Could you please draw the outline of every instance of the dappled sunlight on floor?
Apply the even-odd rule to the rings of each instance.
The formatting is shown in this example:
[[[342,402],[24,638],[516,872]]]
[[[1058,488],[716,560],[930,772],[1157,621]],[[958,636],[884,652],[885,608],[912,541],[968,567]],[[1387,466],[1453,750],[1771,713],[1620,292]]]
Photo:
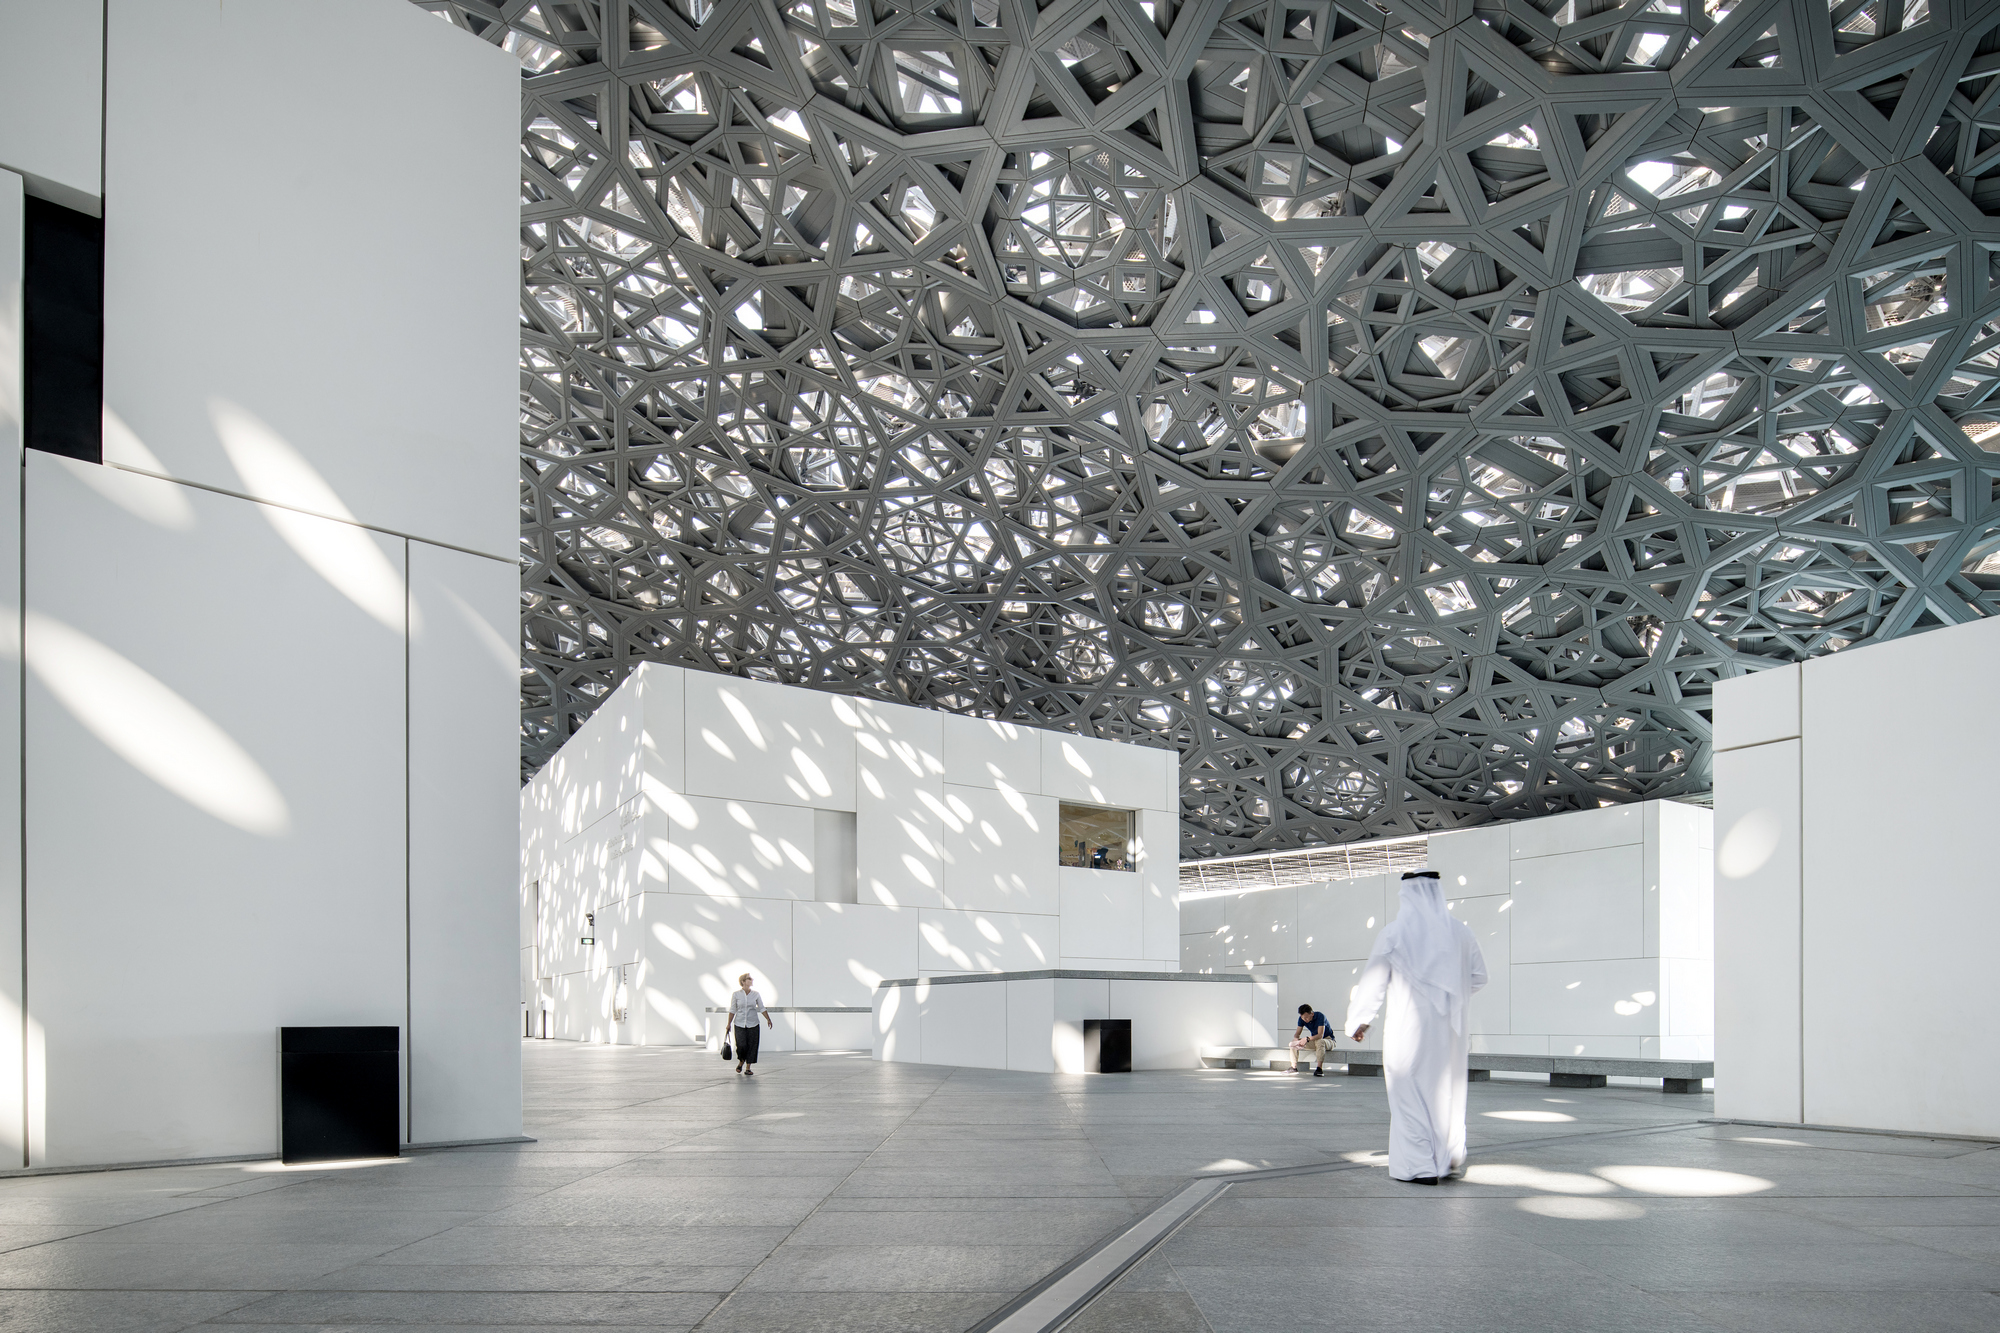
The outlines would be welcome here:
[[[529,1042],[523,1048],[530,1143],[292,1169],[258,1163],[0,1180],[0,1306],[35,1330],[267,1325],[624,1326],[739,1333],[832,1328],[904,1333],[965,1330],[1195,1177],[1274,1168],[1313,1168],[1233,1186],[1085,1312],[1074,1333],[1420,1328],[1733,1330],[1986,1328],[2000,1282],[2000,1158],[1972,1145],[1703,1125],[1710,1099],[1620,1086],[1553,1097],[1538,1083],[1497,1081],[1470,1088],[1472,1160],[1465,1179],[1427,1190],[1389,1179],[1382,1080],[1239,1075],[1220,1070],[1068,1077],[879,1063],[852,1053],[771,1055],[750,1080],[703,1051]],[[1821,1323],[1790,1319],[1782,1295]]]

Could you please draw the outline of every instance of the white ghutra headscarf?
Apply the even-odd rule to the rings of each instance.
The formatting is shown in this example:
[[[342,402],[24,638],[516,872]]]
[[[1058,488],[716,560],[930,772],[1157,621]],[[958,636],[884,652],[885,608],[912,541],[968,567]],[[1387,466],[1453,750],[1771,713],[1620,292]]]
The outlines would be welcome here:
[[[1385,955],[1391,966],[1436,1013],[1447,1018],[1454,1031],[1463,1031],[1468,985],[1460,932],[1465,929],[1449,912],[1439,879],[1435,871],[1423,870],[1406,874],[1401,884],[1401,912],[1386,929],[1390,936]]]

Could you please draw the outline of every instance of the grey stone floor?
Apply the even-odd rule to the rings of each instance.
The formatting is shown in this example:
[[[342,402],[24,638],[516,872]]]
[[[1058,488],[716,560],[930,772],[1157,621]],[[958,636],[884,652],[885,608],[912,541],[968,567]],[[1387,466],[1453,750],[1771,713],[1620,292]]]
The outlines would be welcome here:
[[[437,1152],[341,1170],[287,1170],[270,1163],[0,1179],[0,1330],[108,1333],[188,1329],[520,1328],[701,1329],[705,1333],[926,1333],[967,1328],[1197,1173],[1325,1163],[1342,1169],[1236,1186],[1085,1312],[1072,1330],[1428,1329],[1953,1330],[2000,1327],[2000,1157],[1969,1145],[1696,1125],[1709,1100],[1629,1087],[1558,1093],[1527,1082],[1473,1087],[1474,1180],[1433,1190],[1393,1183],[1378,1164],[1387,1118],[1380,1081],[1212,1071],[1083,1078],[875,1064],[862,1055],[775,1055],[754,1081],[695,1051],[589,1047],[554,1042],[525,1044],[529,1145]]]

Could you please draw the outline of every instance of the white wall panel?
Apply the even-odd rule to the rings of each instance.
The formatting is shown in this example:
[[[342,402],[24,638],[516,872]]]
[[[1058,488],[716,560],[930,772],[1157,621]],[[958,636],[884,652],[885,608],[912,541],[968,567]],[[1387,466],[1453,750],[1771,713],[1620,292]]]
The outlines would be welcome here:
[[[48,1133],[38,1166],[275,1151],[278,1025],[404,1023],[404,640],[318,576],[272,527],[266,506],[175,487],[191,521],[181,529],[151,525],[90,488],[51,455],[27,458],[29,550],[48,553],[28,565],[28,734],[29,1005],[46,1035],[46,1065],[35,1071],[34,1102]],[[299,517],[294,532],[340,544],[359,530]],[[404,543],[360,533],[400,580]],[[190,600],[189,589],[214,589],[219,569],[229,570],[228,595]]]
[[[1106,1017],[1129,1017],[1132,1022],[1132,1063],[1134,1070],[1200,1068],[1199,1048],[1206,1045],[1270,1044],[1276,1037],[1269,1022],[1260,1021],[1253,1008],[1253,987],[1239,983],[1195,983],[1110,980],[1107,985]]]
[[[1220,894],[1189,894],[1180,900],[1180,921],[1183,934],[1210,934],[1225,924],[1228,897]]]
[[[643,663],[634,673],[643,730],[641,764],[646,792],[655,802],[687,791],[686,772],[687,767],[686,672]]]
[[[641,790],[641,758],[638,746],[644,723],[637,698],[632,692],[614,692],[579,728],[569,744],[545,767],[551,788],[556,833],[560,840],[570,839],[639,797]]]
[[[1109,981],[1099,978],[1060,978],[1053,981],[1055,1019],[1056,1023],[1053,1039],[1055,1069],[1062,1073],[1083,1073],[1083,1045],[1082,1023],[1083,1018],[1109,1016]]]
[[[1054,1073],[1055,984],[1050,981],[1006,982],[1008,1041],[1006,1067],[1014,1071]]]
[[[1714,965],[1711,960],[1690,958],[1664,958],[1662,962],[1662,1007],[1661,1057],[1714,1060],[1715,988]]]
[[[1061,908],[1060,955],[1063,959],[1136,959],[1143,956],[1144,932],[1143,886],[1137,873],[1070,867],[1058,867]]]
[[[923,909],[918,912],[919,972],[1017,971],[1056,967],[1059,956],[1059,918],[1053,916]]]
[[[1277,969],[1276,991],[1278,1038],[1288,1041],[1296,1026],[1297,1008],[1301,1003],[1313,1003],[1338,1029],[1342,1023],[1365,959],[1305,962]]]
[[[1040,731],[1042,791],[1062,799],[1116,808],[1155,808],[1164,793],[1161,765],[1178,761],[1172,752],[1141,745],[1077,736],[1053,731]]]
[[[670,804],[664,822],[670,831],[664,847],[655,839],[654,851],[667,860],[669,891],[704,895],[713,898],[762,898],[812,901],[817,890],[814,869],[814,812],[808,807],[709,797],[691,796]]]
[[[1199,972],[1210,972],[1228,970],[1229,962],[1222,940],[1222,930],[1181,935],[1180,970]]]
[[[854,731],[855,761],[854,808],[856,812],[858,861],[857,884],[860,901],[919,907],[944,906],[943,839],[946,819],[956,819],[943,803],[943,731],[940,713],[864,700],[852,702],[859,719]]]
[[[991,1069],[1007,1069],[1008,1048],[1008,984],[964,985],[930,985],[927,998],[921,1002],[924,1058],[927,1063]]]
[[[1454,831],[1431,835],[1427,841],[1428,865],[1438,873],[1447,896],[1478,896],[1511,891],[1510,863],[1513,826],[1502,825]]]
[[[1657,1035],[1660,1024],[1660,962],[1656,959],[1635,959],[1527,964],[1517,962],[1513,967],[1511,1005],[1516,1032],[1631,1037]]]
[[[410,1137],[419,1143],[513,1136],[521,1133],[518,1009],[519,923],[515,846],[518,839],[519,577],[516,566],[417,542],[407,548],[411,605],[408,672],[410,965],[409,1067]]]
[[[1395,898],[1394,876],[1375,875],[1299,887],[1297,913],[1298,956],[1301,960],[1365,958],[1379,929],[1389,920]]]
[[[1008,789],[948,785],[943,788],[944,907],[1053,914],[1057,912],[1057,799]]]
[[[1635,844],[1515,860],[1513,864],[1512,909],[1513,955],[1517,963],[1641,957],[1645,954],[1645,895],[1643,879],[1643,848]]]
[[[951,715],[942,715],[946,770],[944,780],[953,785],[1011,789],[1018,793],[1040,793],[1041,784],[1042,731],[1010,723]]]
[[[1657,806],[1662,828],[1657,856],[1658,879],[1648,885],[1649,893],[1657,889],[1657,900],[1649,914],[1649,922],[1658,922],[1658,937],[1652,950],[1663,957],[1712,960],[1714,944],[1714,863],[1711,843],[1712,815],[1695,807],[1664,801]]]
[[[792,1003],[800,1005],[869,1005],[877,981],[913,977],[919,975],[918,910],[870,904],[800,903],[793,913],[794,949]]]
[[[1523,858],[1566,853],[1642,842],[1645,818],[1643,805],[1624,805],[1523,821],[1510,825],[1512,856],[1517,862]]]
[[[1228,925],[1236,963],[1253,963],[1261,967],[1298,961],[1300,933],[1298,923],[1299,890],[1295,887],[1281,887],[1250,892],[1231,898],[1228,905]]]
[[[103,79],[103,7],[88,0],[46,3],[41,0],[0,0],[0,167],[28,177],[33,194],[96,216],[102,191],[101,162]]]
[[[750,801],[781,802],[826,809],[855,810],[855,729],[859,717],[852,701],[836,695],[698,672],[684,671],[688,793]]]
[[[769,1006],[792,1005],[794,902],[748,898],[731,901],[674,893],[644,894],[646,953],[657,964],[648,985],[658,994],[648,998],[660,1014],[676,1021],[693,1014],[697,1033],[701,1006],[724,1004],[742,972],[752,972],[755,986]]]
[[[793,1049],[816,1050],[867,1051],[872,1043],[872,1016],[866,1012],[855,1014],[803,1013],[776,1015],[779,1029],[790,1029],[796,1043]]]
[[[1720,751],[1799,737],[1801,725],[1801,666],[1792,664],[1717,681],[1714,692],[1714,747]]]
[[[1784,741],[1720,753],[1714,759],[1716,830],[1715,933],[1716,1113],[1724,1117],[1786,1121],[1801,1120],[1800,789],[1800,742]]]
[[[1802,686],[1801,810],[1803,1109],[1806,1122],[2000,1138],[2000,1033],[1991,1021],[1992,942],[2000,936],[2000,894],[1995,893],[1993,818],[2000,805],[2000,716],[1990,693],[2000,661],[2000,622],[1977,621],[1807,663]],[[1866,1078],[1855,1078],[1852,1050],[1863,1036],[1881,1035]]]
[[[105,98],[106,262],[106,400],[132,434],[107,436],[108,460],[513,560],[518,533],[517,478],[511,458],[518,388],[518,62],[400,0],[347,0],[338,21],[287,0],[109,0]],[[329,280],[217,281],[217,274],[297,274],[308,255]],[[412,96],[357,97],[356,71],[366,69],[372,87],[420,90]],[[295,114],[245,114],[245,107],[294,107]],[[395,225],[383,226],[383,201],[394,199]]]
[[[873,1056],[876,1060],[895,1062],[917,1062],[922,1060],[922,1003],[919,997],[928,993],[929,987],[921,983],[914,987],[889,987],[877,992],[873,1002],[874,1035]]]
[[[1138,877],[1142,902],[1143,934],[1140,952],[1143,958],[1169,960],[1177,958],[1180,929],[1178,894],[1178,814],[1161,810],[1140,810],[1137,821],[1140,846]]]
[[[1513,958],[1510,926],[1513,900],[1503,895],[1486,895],[1452,900],[1450,909],[1473,930],[1488,973],[1488,984],[1472,998],[1468,1012],[1468,1031],[1479,1036],[1512,1033],[1511,1007]]]

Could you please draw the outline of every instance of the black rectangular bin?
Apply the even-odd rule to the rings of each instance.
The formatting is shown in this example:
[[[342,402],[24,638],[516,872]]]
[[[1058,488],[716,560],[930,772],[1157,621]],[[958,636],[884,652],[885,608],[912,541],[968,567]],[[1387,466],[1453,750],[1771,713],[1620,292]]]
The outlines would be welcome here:
[[[281,1027],[281,1155],[286,1163],[394,1156],[399,1152],[400,1028],[393,1026],[375,1027]]]
[[[1131,1073],[1131,1019],[1085,1019],[1083,1023],[1084,1047],[1084,1068],[1086,1072],[1111,1073]]]

